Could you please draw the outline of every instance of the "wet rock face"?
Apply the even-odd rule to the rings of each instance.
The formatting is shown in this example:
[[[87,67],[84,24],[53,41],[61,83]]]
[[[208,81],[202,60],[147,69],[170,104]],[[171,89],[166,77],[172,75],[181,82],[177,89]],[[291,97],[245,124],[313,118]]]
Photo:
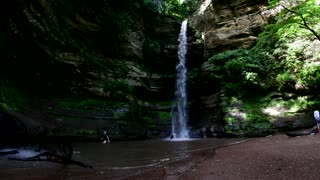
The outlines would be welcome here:
[[[34,82],[33,86],[50,83],[52,87],[62,86],[75,91],[88,91],[95,95],[104,97],[109,96],[103,92],[103,87],[106,82],[120,80],[128,83],[138,89],[144,89],[150,96],[154,96],[154,92],[159,92],[164,91],[165,96],[169,85],[173,91],[174,85],[175,67],[177,60],[178,35],[180,30],[180,20],[172,17],[162,17],[156,22],[142,12],[141,8],[131,5],[127,7],[113,1],[74,1],[28,0],[26,1],[12,1],[8,6],[12,11],[2,16],[5,27],[0,33],[0,45],[12,50],[8,53],[8,59],[14,59],[12,66],[20,66],[19,71],[23,73],[27,80],[36,79],[40,81]],[[197,45],[192,44],[194,35],[191,31],[188,36],[190,37],[190,46],[188,56],[200,62],[199,58],[203,56],[199,53]],[[149,44],[148,40],[155,42],[157,46],[153,46],[151,52],[145,52],[145,46]],[[189,59],[189,67],[194,62]],[[27,62],[23,60],[27,58],[31,60]],[[8,76],[12,75],[8,70]]]
[[[119,92],[106,91],[105,87],[108,82],[122,82],[132,87],[133,91],[129,96],[125,95],[124,101],[133,101],[132,96],[137,98],[133,100],[148,102],[171,102],[174,96],[175,68],[177,60],[178,37],[182,20],[170,17],[160,17],[159,22],[155,22],[145,15],[139,6],[126,5],[121,1],[97,1],[75,0],[66,1],[62,0],[28,0],[22,1],[12,0],[5,6],[0,7],[4,28],[0,28],[0,51],[5,52],[4,60],[0,62],[0,78],[12,77],[11,81],[24,87],[32,93],[49,99],[55,95],[61,97],[71,95],[110,100],[112,95]],[[188,33],[188,67],[193,67],[202,63],[202,51],[195,42],[194,33],[189,26]],[[148,55],[145,49],[147,39],[152,41],[158,46],[154,46]],[[61,116],[73,115],[70,111],[61,114]],[[86,118],[88,114],[82,113],[79,118]],[[12,9],[8,13],[6,9]],[[71,106],[71,110],[77,109]],[[94,113],[99,117],[99,113]],[[59,120],[55,116],[53,119]],[[49,112],[40,112],[44,114]]]
[[[265,11],[267,0],[257,0],[253,1],[247,0],[229,0],[225,1],[219,0],[202,0],[199,9],[195,12],[190,20],[191,26],[195,28],[201,36],[203,44],[203,55],[206,60],[215,54],[229,50],[233,50],[243,48],[250,48],[256,44],[258,35],[262,31],[262,27],[267,24],[270,13]],[[206,71],[212,68],[212,64],[209,61],[202,64],[201,69],[203,78],[201,80],[198,85],[199,86],[197,104],[194,104],[193,113],[198,122],[190,122],[199,127],[203,126],[208,127],[214,126],[215,127],[223,128],[225,124],[224,118],[226,114],[223,111],[220,105],[221,101],[220,96],[220,84],[210,81],[210,78],[206,76]]]
[[[0,32],[0,46],[5,54],[6,61],[2,61],[0,69],[5,76],[12,76],[12,69],[22,74],[20,81],[28,82],[30,86],[46,91],[47,89],[40,89],[50,83],[52,85],[48,89],[52,89],[57,87],[68,89],[87,91],[97,95],[96,89],[102,88],[107,81],[116,79],[120,76],[126,76],[127,71],[120,71],[114,60],[114,59],[133,60],[142,59],[143,55],[142,51],[144,39],[144,32],[142,13],[138,11],[134,12],[128,10],[128,13],[134,20],[130,20],[129,16],[113,2],[101,1],[67,1],[59,0],[55,1],[47,0],[40,0],[32,1],[29,0],[25,1],[11,1],[5,7],[12,10],[7,13],[3,13],[5,11],[4,6],[2,12],[3,27]]]
[[[262,11],[267,2],[266,0],[259,0],[253,1],[247,0],[225,1],[224,2],[217,0],[204,0],[199,9],[192,19],[192,23],[202,34],[204,42],[204,50],[205,48],[204,56],[208,58],[217,53],[229,50],[252,47],[256,42],[258,34],[262,31],[260,28],[266,23],[266,18],[262,15]]]

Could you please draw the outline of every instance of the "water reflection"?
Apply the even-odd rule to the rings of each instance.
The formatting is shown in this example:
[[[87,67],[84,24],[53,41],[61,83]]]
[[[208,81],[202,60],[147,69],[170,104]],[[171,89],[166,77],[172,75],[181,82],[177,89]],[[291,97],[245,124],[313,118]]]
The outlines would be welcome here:
[[[187,157],[189,152],[198,150],[211,148],[215,148],[234,143],[243,141],[245,139],[234,138],[230,139],[220,139],[209,138],[205,139],[190,139],[186,141],[155,140],[135,141],[113,142],[109,144],[95,143],[81,143],[75,144],[74,148],[75,152],[79,152],[74,154],[74,158],[98,168],[124,168],[140,166],[144,166],[153,165],[165,161],[174,160],[182,158]]]

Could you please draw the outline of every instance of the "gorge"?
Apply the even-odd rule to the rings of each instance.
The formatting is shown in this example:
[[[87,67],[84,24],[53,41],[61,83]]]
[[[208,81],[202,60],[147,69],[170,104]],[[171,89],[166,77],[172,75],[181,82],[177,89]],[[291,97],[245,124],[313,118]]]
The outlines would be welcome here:
[[[114,140],[130,140],[169,137],[175,128],[170,115],[174,99],[178,45],[177,41],[182,20],[187,18],[186,31],[186,59],[187,79],[185,84],[188,94],[188,101],[182,100],[183,107],[187,110],[180,115],[189,121],[183,129],[189,128],[188,137],[236,137],[263,136],[283,130],[313,126],[312,111],[317,105],[318,60],[317,39],[308,38],[313,35],[304,31],[299,32],[299,38],[266,35],[282,31],[268,26],[275,32],[268,32],[266,26],[277,22],[277,14],[282,6],[270,6],[266,0],[239,0],[233,1],[203,0],[199,1],[187,0],[180,4],[172,3],[177,1],[153,1],[149,0],[101,1],[27,0],[25,1],[10,1],[7,6],[1,7],[1,19],[5,25],[0,31],[0,40],[1,58],[0,73],[1,139],[5,139],[13,134],[21,135],[43,133],[50,136],[82,136],[96,138],[105,129]],[[301,48],[298,44],[311,44],[306,49]],[[186,131],[176,132],[181,137]]]

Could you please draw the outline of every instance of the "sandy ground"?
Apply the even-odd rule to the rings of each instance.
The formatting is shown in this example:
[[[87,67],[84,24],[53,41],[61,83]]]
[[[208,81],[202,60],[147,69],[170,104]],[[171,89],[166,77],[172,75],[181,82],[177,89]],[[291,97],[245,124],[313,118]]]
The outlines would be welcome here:
[[[275,179],[279,180],[286,179],[320,179],[320,134],[297,137],[290,137],[283,134],[261,138],[255,138],[245,142],[216,149],[211,149],[194,152],[187,158],[182,160],[158,165],[157,166],[131,169],[112,170],[108,169],[92,169],[90,170],[79,167],[69,166],[64,166],[59,164],[55,164],[47,168],[9,168],[4,166],[0,166],[0,179],[78,179],[124,179],[167,180],[183,179],[184,180],[199,180],[214,179],[231,180],[238,179],[271,180]],[[42,164],[47,162],[38,162]]]

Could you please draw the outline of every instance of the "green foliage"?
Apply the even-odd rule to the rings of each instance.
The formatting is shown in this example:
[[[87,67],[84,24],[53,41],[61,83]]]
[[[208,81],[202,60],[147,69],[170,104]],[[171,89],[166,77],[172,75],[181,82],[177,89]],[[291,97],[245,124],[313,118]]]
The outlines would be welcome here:
[[[182,5],[180,4],[179,0],[165,0],[166,7],[165,10],[165,14],[172,16],[176,16],[181,17],[183,9]]]
[[[192,87],[197,87],[197,84],[199,80],[198,78],[200,74],[200,72],[199,68],[194,68],[190,69],[187,73],[188,80],[188,84]]]
[[[155,102],[153,103],[161,106],[170,106],[171,107],[172,106],[172,102],[170,101],[166,101],[162,102]]]
[[[126,83],[127,82],[112,80],[114,81],[108,81],[105,83],[103,88],[104,92],[109,92],[111,96],[124,97],[128,95],[132,94],[133,88],[133,87]]]
[[[196,11],[198,4],[199,1],[195,0],[185,0],[183,4],[182,5],[184,12],[184,14],[187,18],[187,16],[192,14],[192,13]]]
[[[117,24],[117,31],[119,34],[119,36],[125,33],[126,33],[129,28],[129,24],[131,20],[130,17],[130,15],[126,12],[122,12],[116,16],[114,20],[114,23]]]
[[[26,106],[27,96],[19,90],[18,91],[19,88],[15,86],[10,82],[8,80],[0,79],[0,106],[3,108],[7,109],[11,108],[16,111],[22,111],[26,109]]]
[[[264,49],[270,53],[275,59],[279,67],[279,70],[274,79],[280,91],[295,92],[299,89],[299,93],[316,93],[319,85],[318,65],[314,62],[319,60],[320,54],[318,50],[320,23],[320,17],[318,16],[320,12],[320,6],[316,4],[316,0],[310,0],[306,1],[304,0],[292,7],[285,7],[279,15],[278,15],[276,24],[271,24],[266,27],[264,33],[260,34],[258,43],[255,49]]]
[[[293,97],[286,97],[289,98],[285,100],[281,99],[274,99],[271,101],[270,101],[268,106],[270,107],[274,107],[286,109],[286,111],[281,115],[289,115],[293,113],[308,111],[310,108],[311,110],[314,105],[315,101],[314,101],[309,98],[305,96],[304,97],[300,96],[297,96]]]
[[[164,11],[165,7],[165,3],[161,0],[143,0],[143,3],[144,5],[148,10],[158,14],[162,14]]]
[[[238,49],[236,50],[228,51],[221,53],[215,55],[210,58],[209,57],[209,61],[213,62],[214,61],[219,61],[223,64],[226,59],[232,59],[240,56],[244,56],[248,54],[248,50],[242,49]]]
[[[115,101],[111,99],[105,100],[107,99],[99,99],[87,98],[81,97],[83,98],[74,97],[76,98],[55,99],[54,100],[58,107],[69,110],[72,109],[74,109],[86,111],[95,111],[95,107],[96,108],[99,110],[101,107],[106,108],[114,109],[116,108],[123,107],[125,104],[123,102]]]
[[[144,136],[144,134],[145,130],[149,128],[154,126],[151,116],[151,111],[147,108],[138,104],[135,102],[130,102],[128,105],[128,110],[124,113],[126,114],[118,114],[118,116],[117,123],[120,124],[120,131],[121,131],[127,135],[125,136]]]
[[[279,45],[287,44],[291,41],[297,38],[309,38],[313,36],[319,40],[320,40],[317,36],[319,30],[319,26],[320,18],[318,15],[320,12],[320,6],[316,5],[315,0],[303,0],[298,2],[299,4],[292,7],[282,6],[285,8],[277,15],[277,22],[273,24],[266,26],[265,30],[259,37],[259,41],[257,46],[260,48],[267,48],[271,49],[279,47]],[[275,0],[274,3],[277,3],[278,0]]]
[[[262,111],[265,107],[281,108],[285,110],[282,115],[286,115],[303,111],[309,111],[319,105],[319,101],[317,100],[320,84],[320,68],[319,64],[320,52],[318,49],[320,41],[319,35],[320,31],[320,6],[316,4],[316,0],[303,0],[296,3],[291,2],[291,6],[286,7],[277,15],[275,24],[270,24],[265,27],[264,32],[259,35],[258,43],[251,49],[241,49],[220,53],[213,56],[209,59],[209,63],[211,63],[210,80],[221,85],[222,105],[223,109],[226,114],[226,128],[229,133],[246,136],[252,135],[259,131],[271,132],[270,117]],[[267,92],[278,91],[287,94],[296,95],[279,102],[271,99]],[[279,0],[269,0],[271,6],[276,6]]]
[[[279,0],[268,0],[268,3],[269,7],[275,7],[273,6],[279,5],[277,4],[281,1]]]
[[[124,119],[126,116],[126,112],[114,112],[113,114],[115,119]]]
[[[131,7],[135,8],[139,7],[143,9],[143,10],[147,12],[151,12],[155,15],[167,15],[175,17],[185,17],[191,13],[192,12],[194,12],[197,4],[197,0],[186,0],[183,4],[182,2],[181,4],[179,0],[126,0],[124,1],[112,2],[112,4],[117,5],[122,8],[124,3],[127,10]],[[152,15],[151,13],[147,14]]]
[[[130,2],[131,6],[135,5],[136,6],[142,7],[145,11],[148,11],[158,15],[167,15],[175,17],[186,17],[186,16],[191,14],[191,12],[194,12],[197,4],[197,0],[188,0],[181,4],[179,0],[131,0]]]
[[[87,129],[74,129],[73,132],[75,135],[98,135],[98,134],[97,130]]]
[[[152,57],[156,54],[159,54],[160,52],[160,44],[156,41],[149,38],[146,38],[143,45],[143,53],[146,58],[148,58]]]
[[[208,60],[214,64],[211,74],[214,80],[223,84],[223,89],[227,94],[232,95],[238,92],[238,96],[247,92],[251,93],[250,89],[254,87],[262,89],[275,89],[294,92],[297,88],[303,89],[304,93],[315,91],[319,84],[318,66],[312,61],[316,61],[320,57],[319,53],[316,49],[317,33],[320,28],[320,20],[318,15],[320,12],[320,6],[315,5],[315,0],[301,1],[300,4],[291,8],[286,8],[279,14],[277,23],[266,26],[265,31],[259,35],[259,40],[256,46],[249,50],[237,50],[224,52],[213,56]]]
[[[248,94],[251,96],[258,93],[257,91],[267,89],[271,87],[270,75],[275,72],[277,66],[268,52],[258,49],[249,50],[241,49],[230,51],[225,52],[212,56],[209,60],[209,62],[213,63],[212,68],[210,72],[214,81],[219,82],[223,85],[222,89],[227,96],[231,96],[236,95],[236,96]]]
[[[158,112],[159,119],[159,123],[162,123],[167,124],[171,122],[171,113],[169,112]]]
[[[135,124],[138,124],[144,127],[151,127],[153,122],[152,121],[151,117],[151,113],[149,109],[136,103],[137,102],[132,102],[129,104],[129,108],[127,113],[126,114],[126,119],[130,121],[131,122],[135,122]]]
[[[226,121],[227,125],[225,127],[227,133],[232,134],[238,136],[242,136],[246,137],[251,136],[256,136],[257,134],[264,135],[272,133],[272,126],[267,115],[263,113],[263,108],[269,104],[270,100],[270,96],[262,96],[257,98],[245,99],[242,101],[235,97],[227,97],[226,96],[222,97],[223,101],[222,105],[225,111],[230,113],[226,117]]]
[[[197,31],[194,36],[196,39],[195,41],[198,46],[203,46],[203,40],[202,35],[203,37],[202,32],[198,31]]]
[[[299,2],[300,3],[296,6],[290,7],[285,7],[285,9],[279,14],[278,19],[278,23],[280,23],[282,27],[278,29],[278,35],[283,38],[291,38],[299,36],[302,37],[309,37],[312,35],[319,36],[318,33],[320,22],[319,24],[320,18],[320,6],[316,5],[316,0],[304,0]],[[320,41],[319,37],[315,37],[319,39]]]

